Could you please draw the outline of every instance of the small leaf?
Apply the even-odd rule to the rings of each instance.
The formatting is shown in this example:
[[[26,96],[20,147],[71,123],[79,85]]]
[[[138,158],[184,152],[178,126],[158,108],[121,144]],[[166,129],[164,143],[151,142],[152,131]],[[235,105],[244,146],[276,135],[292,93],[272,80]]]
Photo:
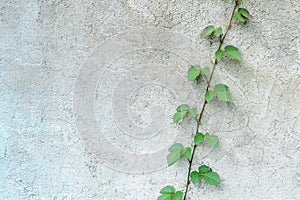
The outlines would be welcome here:
[[[250,14],[248,10],[244,8],[239,8],[238,11],[239,14],[246,18],[248,18]]]
[[[170,194],[164,194],[160,196],[156,199],[159,200],[171,200],[171,196],[173,195]]]
[[[200,67],[196,66],[192,66],[188,71],[188,81],[192,81],[196,79],[200,74]]]
[[[180,151],[185,147],[180,143],[176,143],[174,144],[170,147],[169,147],[168,151],[172,152],[175,151]]]
[[[229,87],[227,85],[223,84],[216,84],[214,88],[214,92],[224,91],[228,91],[229,89]]]
[[[185,155],[183,156],[189,160],[190,158],[191,160],[191,154],[192,156],[191,151],[192,151],[190,147],[186,147],[183,151],[183,153],[181,154]]]
[[[214,31],[214,26],[209,26],[205,28],[204,28],[202,32],[201,37],[204,38],[209,37],[211,34],[212,36],[212,34]]]
[[[226,102],[231,102],[232,100],[231,95],[229,91],[221,91],[223,92],[218,92],[217,95],[218,99]]]
[[[219,138],[218,137],[214,135],[209,135],[207,132],[206,136],[206,140],[205,140],[207,144],[211,145],[212,146],[218,146],[219,144]]]
[[[246,19],[239,13],[235,13],[234,15],[234,19],[242,23],[245,23],[246,21]]]
[[[202,141],[203,143],[204,138],[204,134],[202,133],[196,133],[196,135],[194,137],[194,144],[197,145],[201,143]]]
[[[184,148],[182,144],[178,143],[173,144],[168,150],[170,151],[170,152],[167,157],[167,162],[169,167],[170,166],[172,165],[180,159],[182,154],[181,153]]]
[[[181,151],[174,151],[170,153],[169,153],[167,157],[167,161],[169,167],[170,166],[177,162],[181,157]]]
[[[175,192],[175,188],[172,186],[167,186],[163,188],[162,188],[160,192],[162,194],[174,194]]]
[[[238,51],[238,48],[234,46],[230,45],[227,45],[224,49],[226,52],[231,51]]]
[[[174,194],[173,199],[174,200],[182,200],[183,196],[183,193],[180,191],[178,191]]]
[[[229,57],[237,60],[241,62],[242,60],[242,56],[238,49],[239,48],[237,48],[233,46],[229,45],[225,47],[225,51],[228,56]]]
[[[213,92],[211,91],[207,91],[205,95],[205,99],[208,103],[209,102],[213,99]]]
[[[201,165],[201,167],[200,165],[198,169],[200,174],[209,173],[207,172],[212,172],[211,168],[205,165]]]
[[[215,85],[214,89],[214,93],[217,95],[218,99],[223,101],[228,102],[232,101],[231,94],[229,91],[229,89],[227,85],[223,84],[219,84]]]
[[[224,55],[224,51],[222,50],[218,50],[215,52],[215,56],[218,62],[219,61],[220,61],[223,55]]]
[[[190,108],[187,104],[183,104],[179,106],[178,106],[176,110],[177,112],[188,111],[190,110]]]
[[[176,112],[173,117],[173,122],[176,123],[180,122],[186,115],[187,113],[187,111],[183,111],[181,112]]]
[[[191,176],[191,181],[195,184],[197,184],[200,180],[200,175],[197,171],[193,171],[192,173],[191,171],[190,178]]]
[[[196,107],[192,107],[189,112],[189,113],[192,117],[196,117],[197,115],[197,108]]]
[[[203,74],[207,77],[209,77],[210,73],[210,71],[209,67],[205,67],[201,69],[201,73]]]
[[[214,31],[214,35],[217,37],[220,37],[222,32],[222,28],[220,26],[218,29],[217,27]]]
[[[220,179],[219,175],[215,172],[211,172],[203,174],[204,180],[207,182],[205,183],[211,184],[215,184],[213,185],[220,184]]]

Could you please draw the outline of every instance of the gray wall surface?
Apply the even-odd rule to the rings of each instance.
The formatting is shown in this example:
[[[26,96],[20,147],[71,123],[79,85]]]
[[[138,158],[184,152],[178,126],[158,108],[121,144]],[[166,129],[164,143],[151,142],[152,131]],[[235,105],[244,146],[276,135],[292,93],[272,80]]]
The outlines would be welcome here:
[[[211,67],[210,59],[218,45],[201,39],[199,35],[204,27],[211,24],[225,27],[234,3],[226,0],[159,0],[155,1],[137,0],[25,0],[0,0],[0,100],[0,199],[16,200],[21,199],[54,199],[149,200],[156,199],[161,188],[168,184],[183,190],[187,171],[187,163],[183,160],[170,167],[166,166],[167,148],[177,141],[189,146],[196,125],[189,117],[178,125],[172,124],[172,115],[179,104],[185,103],[200,108],[203,98],[204,84],[197,85],[186,80],[186,72],[191,64]],[[210,103],[204,115],[202,130],[220,136],[220,146],[216,148],[201,147],[197,150],[194,168],[203,163],[208,164],[221,175],[221,185],[215,186],[202,184],[190,187],[189,199],[253,199],[300,200],[300,99],[300,40],[299,36],[300,22],[300,1],[264,0],[245,1],[243,6],[252,12],[253,20],[244,26],[234,24],[224,43],[237,46],[244,56],[241,63],[226,59],[217,66],[213,82],[228,84],[234,100],[229,104],[215,100]]]

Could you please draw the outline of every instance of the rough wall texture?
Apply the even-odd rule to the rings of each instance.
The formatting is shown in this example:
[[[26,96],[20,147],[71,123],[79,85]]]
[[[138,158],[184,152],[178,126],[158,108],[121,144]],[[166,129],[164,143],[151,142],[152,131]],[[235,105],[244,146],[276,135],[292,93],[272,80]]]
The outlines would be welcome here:
[[[189,118],[179,127],[170,122],[177,104],[186,103],[200,107],[203,89],[187,82],[185,76],[189,64],[210,65],[207,55],[214,52],[215,47],[199,38],[199,31],[208,24],[225,25],[232,8],[232,2],[219,0],[160,0],[156,1],[136,0],[82,0],[78,1],[64,0],[2,0],[0,7],[0,85],[1,112],[0,123],[0,199],[114,199],[154,199],[158,196],[160,188],[168,184],[174,184],[178,189],[183,188],[187,167],[184,161],[166,169],[165,157],[168,146],[176,141],[188,144],[195,126]],[[208,163],[222,176],[221,186],[192,186],[190,199],[290,199],[300,199],[300,122],[299,118],[300,74],[299,1],[259,0],[248,1],[243,5],[250,10],[254,17],[252,21],[244,27],[234,26],[226,41],[239,47],[245,59],[241,64],[226,60],[218,66],[214,82],[224,82],[229,86],[233,95],[233,103],[227,105],[214,101],[205,113],[203,130],[219,135],[221,146],[215,149],[205,148],[197,153],[196,163]]]

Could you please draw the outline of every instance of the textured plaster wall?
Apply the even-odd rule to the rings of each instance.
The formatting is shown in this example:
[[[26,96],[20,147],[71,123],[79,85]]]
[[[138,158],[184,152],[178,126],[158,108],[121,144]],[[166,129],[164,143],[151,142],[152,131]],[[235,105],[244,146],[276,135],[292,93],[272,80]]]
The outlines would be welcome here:
[[[164,185],[173,184],[179,189],[183,189],[186,172],[186,163],[182,161],[170,168],[166,167],[165,158],[168,146],[177,141],[189,145],[195,125],[189,118],[179,126],[172,124],[171,118],[177,105],[185,102],[200,108],[203,88],[187,82],[185,76],[189,64],[210,65],[207,55],[213,53],[216,46],[198,38],[200,30],[208,24],[225,25],[233,5],[229,1],[189,0],[156,1],[136,0],[82,0],[78,1],[64,0],[0,0],[0,106],[1,110],[0,125],[0,199],[93,199],[114,200],[155,199]],[[223,82],[230,86],[233,97],[233,104],[226,104],[213,101],[205,113],[203,130],[220,136],[220,147],[213,149],[205,148],[197,153],[195,164],[207,163],[221,175],[222,182],[221,186],[193,186],[189,195],[190,199],[277,199],[300,200],[300,108],[300,54],[299,21],[300,1],[259,0],[245,1],[244,7],[248,8],[254,17],[244,28],[235,25],[225,41],[240,47],[245,59],[241,64],[226,60],[219,65],[213,83]]]

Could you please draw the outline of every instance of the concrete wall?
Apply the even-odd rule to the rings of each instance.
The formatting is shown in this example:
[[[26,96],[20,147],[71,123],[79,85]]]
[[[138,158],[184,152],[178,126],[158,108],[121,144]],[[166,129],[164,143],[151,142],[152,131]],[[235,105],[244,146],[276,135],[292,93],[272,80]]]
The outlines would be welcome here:
[[[232,2],[219,0],[212,1],[204,0],[160,0],[156,1],[136,0],[83,0],[79,1],[63,0],[2,0],[0,6],[0,97],[1,101],[0,136],[0,199],[96,199],[111,200],[156,199],[162,187],[172,183],[178,190],[184,187],[187,163],[182,161],[169,168],[166,167],[167,148],[174,142],[181,142],[188,146],[196,126],[191,119],[187,119],[179,126],[174,125],[171,119],[177,105],[184,103],[199,107],[203,97],[203,84],[199,86],[186,82],[186,72],[189,65],[211,66],[210,57],[216,49],[216,45],[200,39],[199,34],[202,28],[210,24],[225,26],[232,8]],[[244,6],[252,13],[253,19],[243,27],[234,25],[225,42],[239,47],[245,59],[240,64],[226,59],[218,66],[213,83],[227,83],[233,96],[233,103],[229,104],[213,101],[207,108],[204,118],[202,130],[220,136],[220,147],[213,149],[205,147],[198,150],[195,165],[203,163],[208,164],[221,175],[222,183],[219,187],[203,185],[193,186],[189,195],[190,199],[279,199],[300,199],[300,142],[299,138],[300,126],[299,114],[300,84],[300,58],[299,19],[300,1],[259,0],[245,1]]]

